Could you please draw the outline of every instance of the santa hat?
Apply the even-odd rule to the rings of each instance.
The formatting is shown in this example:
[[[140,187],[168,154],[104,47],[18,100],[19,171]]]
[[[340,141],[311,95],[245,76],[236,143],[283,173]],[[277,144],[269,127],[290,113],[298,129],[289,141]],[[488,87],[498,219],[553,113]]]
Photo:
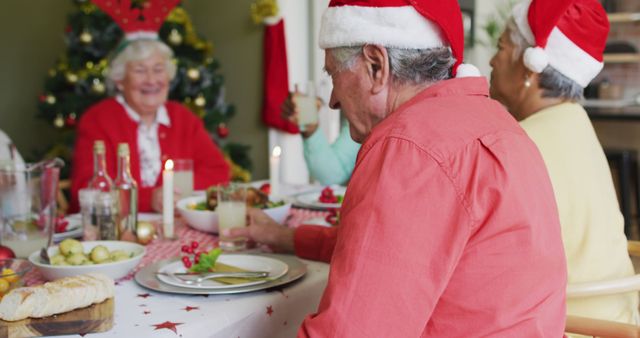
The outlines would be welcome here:
[[[598,0],[528,0],[514,7],[512,14],[518,28],[529,44],[534,46],[526,49],[523,56],[524,63],[527,68],[536,73],[540,73],[549,65],[581,86],[586,87],[589,83],[601,70],[603,66],[603,54],[609,29],[608,17]]]
[[[134,8],[130,0],[91,0],[94,4],[111,17],[125,33],[125,40],[152,39],[157,39],[159,30],[171,10],[179,4],[181,0],[150,0],[143,3],[142,8]]]
[[[323,15],[321,25],[319,41],[320,47],[324,49],[340,47],[359,46],[367,43],[378,44],[391,48],[422,49],[442,47],[449,47],[457,61],[453,67],[453,75],[457,77],[472,76],[480,76],[479,70],[471,65],[462,65],[464,53],[464,34],[462,16],[457,0],[331,0],[329,7]]]

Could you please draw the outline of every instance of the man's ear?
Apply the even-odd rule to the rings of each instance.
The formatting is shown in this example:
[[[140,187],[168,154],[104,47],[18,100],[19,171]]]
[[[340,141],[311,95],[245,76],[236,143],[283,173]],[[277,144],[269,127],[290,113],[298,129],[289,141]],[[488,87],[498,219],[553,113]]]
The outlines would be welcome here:
[[[368,76],[370,80],[372,93],[375,94],[379,93],[388,83],[390,79],[390,68],[387,51],[385,47],[377,45],[368,45],[363,46],[363,58],[367,71]]]

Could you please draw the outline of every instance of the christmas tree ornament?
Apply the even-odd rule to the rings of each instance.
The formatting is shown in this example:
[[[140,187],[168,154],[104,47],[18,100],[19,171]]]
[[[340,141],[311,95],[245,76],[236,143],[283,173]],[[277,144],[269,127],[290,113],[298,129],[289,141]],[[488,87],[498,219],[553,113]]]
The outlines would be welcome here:
[[[89,70],[93,69],[94,65],[95,64],[91,61],[87,61],[85,64],[85,68]]]
[[[194,103],[197,107],[204,107],[206,104],[206,100],[202,94],[200,94],[195,98]]]
[[[199,80],[200,78],[200,73],[199,69],[195,68],[189,68],[187,71],[187,77],[194,82]]]
[[[91,89],[93,93],[98,94],[102,94],[104,93],[106,89],[104,83],[97,78],[94,78],[93,80]]]
[[[68,83],[73,84],[75,84],[78,80],[78,75],[72,72],[67,72],[65,75],[65,77]]]
[[[51,94],[48,94],[46,97],[46,102],[50,105],[54,105],[56,102],[57,101],[55,96]]]
[[[84,44],[89,44],[92,42],[93,38],[93,37],[90,32],[85,29],[86,30],[83,30],[79,37],[79,40]]]
[[[72,113],[66,118],[65,123],[66,126],[71,128],[75,127],[76,123],[76,114],[74,113]]]
[[[47,102],[46,101],[47,96],[43,94],[40,94],[38,98],[41,103]]]
[[[217,127],[217,133],[220,138],[226,138],[229,134],[229,130],[226,125],[225,123],[220,123]]]
[[[65,123],[64,119],[62,115],[63,114],[57,114],[56,118],[54,119],[53,123],[56,128],[63,128]]]
[[[57,71],[55,69],[51,68],[50,70],[49,68],[48,75],[51,77],[55,77],[57,75]]]
[[[182,44],[183,38],[183,37],[177,29],[172,29],[169,34],[167,39],[170,44],[174,46],[178,46]]]
[[[154,225],[150,222],[142,221],[138,221],[136,229],[137,240],[139,244],[145,245],[152,241],[155,237],[156,231]]]

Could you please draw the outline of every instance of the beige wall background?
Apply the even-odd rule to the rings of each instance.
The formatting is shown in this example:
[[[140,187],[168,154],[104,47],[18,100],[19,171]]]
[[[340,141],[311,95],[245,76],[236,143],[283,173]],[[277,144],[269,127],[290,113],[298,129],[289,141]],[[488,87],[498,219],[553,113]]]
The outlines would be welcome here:
[[[67,14],[75,9],[71,0],[5,0],[0,15],[0,111],[0,128],[10,135],[23,155],[28,156],[36,149],[47,149],[51,144],[54,133],[48,122],[36,118],[36,102],[48,70],[54,63],[56,57],[65,51],[63,35]],[[208,0],[184,0],[184,6],[191,15],[196,30],[205,38],[213,42],[215,57],[220,61],[226,85],[226,100],[236,106],[236,117],[230,122],[230,140],[250,145],[252,149],[250,155],[254,163],[253,178],[258,179],[268,178],[267,131],[260,119],[262,96],[262,28],[252,24],[249,15],[249,7],[253,0],[214,1]]]

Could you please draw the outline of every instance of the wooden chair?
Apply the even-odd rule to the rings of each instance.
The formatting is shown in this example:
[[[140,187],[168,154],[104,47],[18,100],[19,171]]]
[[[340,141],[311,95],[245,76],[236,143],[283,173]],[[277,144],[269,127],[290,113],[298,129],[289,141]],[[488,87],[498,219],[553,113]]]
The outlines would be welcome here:
[[[593,337],[612,338],[640,338],[640,327],[634,325],[577,316],[567,316],[566,326],[565,329],[566,333],[580,334]],[[577,298],[581,297],[624,293],[632,291],[640,291],[640,273],[636,275],[620,279],[600,282],[593,282],[568,285],[567,289],[567,298]],[[631,257],[640,257],[640,242],[636,241],[628,241],[628,250]]]

